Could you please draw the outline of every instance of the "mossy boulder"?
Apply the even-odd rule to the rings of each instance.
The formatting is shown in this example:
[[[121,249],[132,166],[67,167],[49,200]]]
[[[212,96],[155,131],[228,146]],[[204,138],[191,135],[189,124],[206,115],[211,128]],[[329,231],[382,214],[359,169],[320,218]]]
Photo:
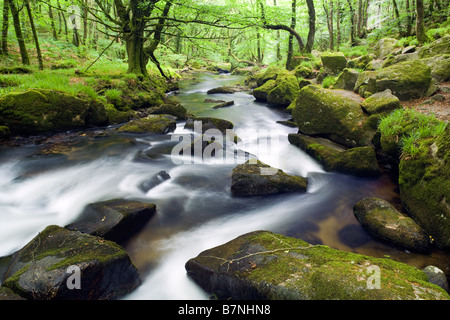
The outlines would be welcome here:
[[[196,122],[199,127],[203,133],[210,129],[215,129],[221,131],[222,133],[226,133],[226,130],[230,130],[234,128],[234,124],[227,120],[218,118],[210,117],[189,117],[187,120],[184,128],[194,130],[196,129]]]
[[[398,40],[393,38],[381,38],[375,45],[373,49],[373,52],[376,58],[380,59],[384,59],[393,52],[397,45]]]
[[[400,160],[399,169],[399,182],[400,194],[402,202],[412,217],[432,238],[436,246],[441,248],[450,249],[450,141],[450,127],[448,124],[443,134],[439,137],[429,142],[426,152],[415,157],[405,157]]]
[[[262,70],[255,75],[257,86],[261,86],[265,83],[270,80],[276,80],[279,75],[283,75],[289,72],[285,69],[279,67],[273,66],[271,66],[267,68]]]
[[[448,300],[450,296],[441,288],[428,282],[428,276],[422,271],[412,266],[384,258],[377,258],[338,250],[322,245],[312,245],[302,240],[284,236],[267,231],[255,231],[238,237],[222,245],[201,252],[198,256],[186,262],[187,275],[208,293],[224,300],[351,300],[413,300],[417,299],[432,300],[438,299]]]
[[[254,89],[253,89],[252,93],[256,100],[259,101],[263,102],[267,102],[267,97],[270,91],[275,88],[277,85],[277,81],[272,79],[267,81],[262,85]]]
[[[163,114],[158,114],[154,115],[150,115],[144,118],[131,120],[131,121],[118,128],[116,132],[123,133],[135,133],[142,134],[146,133],[163,134],[167,133],[172,132],[176,129],[176,119],[174,116]]]
[[[353,210],[356,217],[363,227],[374,237],[395,246],[412,251],[423,253],[429,253],[431,250],[430,238],[418,224],[414,220],[398,211],[395,207],[385,200],[369,197],[361,200],[354,205]]]
[[[419,59],[419,55],[418,52],[414,52],[412,53],[408,53],[397,55],[391,55],[387,58],[384,61],[383,59],[382,68],[384,68],[401,62],[408,61],[414,61]]]
[[[122,247],[113,242],[76,231],[72,231],[58,226],[50,226],[41,232],[25,246],[13,254],[11,261],[3,278],[2,286],[7,287],[24,298],[36,300],[99,300],[116,299],[134,290],[140,284],[139,273]],[[75,288],[69,289],[68,283],[73,283],[69,278],[74,272],[67,269],[72,266],[78,267],[80,272],[80,289]]]
[[[353,68],[365,70],[367,69],[367,65],[373,60],[375,59],[375,55],[373,54],[367,54],[350,60],[348,60],[347,65],[348,68]]]
[[[267,103],[278,106],[282,106],[286,107],[296,98],[298,93],[300,89],[298,81],[296,77],[292,74],[288,74],[276,80],[276,86],[268,93],[267,98]]]
[[[343,70],[347,65],[347,60],[342,52],[325,52],[321,54],[321,59],[324,69],[327,74],[337,74]]]
[[[420,60],[422,62],[431,68],[431,75],[432,79],[439,83],[446,81],[450,79],[450,54],[441,54],[443,55],[438,55],[428,58],[424,58]]]
[[[307,178],[287,174],[279,169],[271,167],[258,160],[249,160],[245,163],[241,164],[234,168],[232,172],[231,191],[232,195],[241,197],[279,194],[293,192],[305,192],[307,187]]]
[[[23,134],[27,135],[38,134],[48,132],[85,128],[95,126],[102,126],[108,124],[108,115],[103,101],[77,97],[65,92],[49,89],[30,89],[23,92],[15,92],[6,94],[0,98],[0,124],[9,127],[12,134]]]
[[[371,95],[364,100],[361,104],[361,106],[365,112],[369,115],[368,122],[372,128],[377,129],[379,123],[382,118],[388,115],[395,110],[403,108],[398,98],[394,95],[392,93],[389,88],[384,91],[380,92]]]
[[[296,100],[296,104],[292,112],[293,118],[297,125],[301,133],[309,135],[319,135],[341,144],[347,147],[353,147],[366,146],[370,145],[375,132],[365,124],[366,117],[358,101],[350,97],[344,95],[338,90],[325,89],[315,85],[310,85],[301,89]]]
[[[365,71],[360,73],[358,76],[357,80],[354,87],[354,92],[358,93],[363,97],[364,97],[364,93],[367,92],[376,93],[377,90],[376,85],[376,75],[377,75],[376,71],[372,71],[368,70],[370,71]]]
[[[188,115],[189,115],[186,109],[179,102],[172,100],[168,100],[159,106],[148,108],[147,111],[148,114],[166,114],[174,116],[179,120],[183,120],[187,119]]]
[[[290,143],[300,148],[323,165],[326,171],[338,172],[358,176],[377,176],[381,174],[378,164],[375,151],[371,146],[363,147],[359,147],[348,149],[327,139],[291,133],[287,136]]]
[[[431,83],[431,69],[425,63],[418,61],[405,61],[377,71],[376,78],[376,88],[378,92],[388,89],[401,100],[408,100],[423,97]]]
[[[450,54],[450,35],[447,35],[433,42],[427,46],[423,47],[420,51],[419,56],[421,58],[428,58],[439,55],[446,54]]]
[[[81,232],[104,238],[116,242],[121,242],[129,238],[137,230],[145,224],[155,213],[157,207],[153,204],[136,201],[120,199],[114,199],[101,202],[94,203],[87,205],[81,214],[72,222],[66,226],[67,229]]]
[[[357,80],[358,80],[359,75],[358,71],[353,69],[345,68],[339,75],[336,81],[333,86],[333,88],[338,89],[350,90],[353,91]]]

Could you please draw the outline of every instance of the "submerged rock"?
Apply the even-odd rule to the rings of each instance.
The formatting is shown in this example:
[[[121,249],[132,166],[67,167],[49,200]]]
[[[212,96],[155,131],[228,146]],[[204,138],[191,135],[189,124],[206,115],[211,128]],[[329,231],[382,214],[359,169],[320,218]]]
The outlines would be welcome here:
[[[233,196],[238,196],[243,197],[250,196],[267,195],[294,192],[305,192],[307,187],[307,179],[299,176],[288,175],[281,170],[270,166],[259,161],[254,160],[250,160],[245,163],[240,165],[233,169],[232,173],[231,192]]]
[[[188,275],[204,290],[220,299],[247,300],[289,300],[405,300],[424,299],[429,300],[440,299],[449,300],[450,296],[441,288],[428,282],[428,276],[422,271],[416,268],[390,259],[378,258],[336,250],[322,245],[312,245],[304,241],[265,231],[256,231],[238,237],[225,244],[201,252],[198,256],[187,261],[185,266]]]
[[[360,176],[376,176],[381,174],[374,149],[370,146],[364,147],[359,147],[348,149],[329,140],[322,138],[317,138],[299,134],[289,134],[288,137],[290,143],[298,147],[307,153],[323,165],[325,170]]]
[[[150,114],[166,114],[174,116],[179,120],[184,120],[187,118],[188,114],[187,110],[178,102],[174,101],[167,101],[161,105],[157,107],[152,107],[147,109],[147,113]]]
[[[398,211],[388,202],[384,200],[376,198],[365,198],[354,205],[353,210],[355,215],[364,228],[376,238],[402,248],[413,251],[425,253],[430,252],[431,248],[429,236],[424,232],[422,228],[409,217],[405,216]]]
[[[49,226],[39,234],[25,246],[14,254],[3,278],[2,286],[7,287],[24,298],[35,300],[99,300],[116,299],[134,290],[140,283],[138,272],[124,249],[115,243],[101,238],[55,226]],[[79,287],[75,280],[70,279],[79,270]]]
[[[155,213],[157,207],[153,204],[121,199],[114,199],[106,201],[89,204],[77,218],[71,223],[66,226],[67,229],[81,232],[104,238],[111,241],[120,242],[132,236],[134,232],[143,226]]]

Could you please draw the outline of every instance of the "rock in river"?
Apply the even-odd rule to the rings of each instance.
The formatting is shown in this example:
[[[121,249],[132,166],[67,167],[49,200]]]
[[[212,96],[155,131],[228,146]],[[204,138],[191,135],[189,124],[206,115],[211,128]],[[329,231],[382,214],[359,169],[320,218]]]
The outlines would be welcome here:
[[[134,290],[140,284],[139,273],[122,247],[115,243],[104,239],[76,231],[72,231],[58,226],[48,226],[25,246],[10,257],[8,267],[2,277],[3,281],[2,286],[7,287],[23,298],[37,300],[104,300],[118,298]],[[78,272],[79,279],[69,278]]]
[[[365,198],[354,205],[354,213],[357,218],[364,228],[368,230],[374,237],[392,244],[399,247],[418,252],[428,253],[431,248],[429,236],[424,231],[413,219],[402,214],[392,205],[388,202],[384,200],[376,198]]]
[[[132,235],[134,231],[141,227],[155,214],[156,206],[153,204],[121,199],[114,199],[106,201],[89,204],[75,221],[66,226],[67,229],[79,231],[104,238],[113,241],[118,242],[122,241]]]
[[[207,292],[221,299],[250,300],[250,299],[285,300],[289,299],[298,300],[405,300],[424,299],[429,300],[440,299],[449,300],[450,296],[441,288],[428,282],[428,276],[422,271],[412,266],[384,258],[376,258],[338,250],[322,245],[312,245],[302,240],[288,237],[267,231],[256,231],[238,237],[225,244],[203,251],[196,257],[189,260],[185,266],[188,276]]]
[[[299,176],[289,175],[279,169],[271,167],[270,166],[259,161],[249,160],[245,163],[240,165],[233,169],[232,174],[231,192],[233,196],[242,196],[240,197],[250,196],[267,195],[291,192],[305,192],[307,187],[307,179]]]

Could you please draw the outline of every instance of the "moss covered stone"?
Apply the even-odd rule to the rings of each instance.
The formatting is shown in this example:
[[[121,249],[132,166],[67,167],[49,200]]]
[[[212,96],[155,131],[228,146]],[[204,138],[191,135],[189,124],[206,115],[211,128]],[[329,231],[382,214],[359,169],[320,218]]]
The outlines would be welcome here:
[[[414,158],[410,157],[402,158],[399,165],[399,183],[401,199],[410,214],[413,218],[432,238],[435,244],[439,247],[449,249],[450,247],[450,131],[450,127],[448,124],[443,134],[439,137],[430,141],[428,145],[427,152]]]
[[[186,109],[179,102],[172,100],[167,100],[167,101],[159,106],[155,107],[148,108],[147,111],[148,114],[168,114],[174,116],[179,120],[183,120],[187,119],[188,115],[188,113]]]
[[[425,64],[419,61],[405,61],[377,71],[376,78],[376,88],[378,92],[388,89],[401,100],[408,100],[423,97],[431,83],[431,69]]]
[[[124,125],[117,129],[117,132],[122,133],[146,133],[165,134],[174,131],[176,128],[176,121],[174,116],[162,114],[158,114],[156,115],[150,115],[144,118],[132,120]]]
[[[361,109],[359,101],[355,100],[350,97],[342,95],[342,93],[337,90],[324,89],[318,86],[310,85],[301,89],[297,98],[295,107],[292,112],[293,117],[301,133],[309,135],[320,135],[348,147],[366,146],[370,145],[375,132],[365,124],[366,118],[362,109]]]
[[[374,94],[369,97],[363,101],[361,105],[364,110],[370,115],[377,114],[381,114],[386,115],[397,109],[402,108],[399,99],[394,95],[392,93],[388,88],[385,91]]]
[[[279,75],[283,75],[289,72],[285,69],[279,67],[273,66],[271,66],[267,68],[262,70],[255,75],[257,86],[261,86],[265,83],[270,80],[275,80],[277,79]]]
[[[14,254],[10,264],[4,276],[3,286],[7,287],[26,299],[46,300],[73,299],[91,299],[96,300],[113,299],[121,296],[136,288],[140,282],[138,273],[126,252],[118,244],[97,237],[55,226],[49,226],[39,234],[25,246]],[[67,272],[69,266],[77,266],[80,270],[80,289],[70,290],[67,285],[68,279],[74,271]]]
[[[369,146],[365,147],[359,147],[348,149],[329,140],[322,138],[312,137],[299,134],[289,134],[288,139],[290,143],[300,148],[323,165],[325,170],[360,176],[376,176],[380,174],[380,170],[378,164],[375,152],[373,148]]]
[[[343,70],[347,65],[347,60],[342,52],[325,52],[320,55],[322,56],[321,57],[322,63],[326,73],[331,74],[337,74]]]
[[[287,107],[297,96],[300,89],[298,81],[296,77],[292,74],[288,74],[276,80],[276,86],[268,93],[267,98],[267,102],[272,105],[281,106]]]
[[[222,132],[222,133],[226,133],[226,130],[230,130],[234,128],[234,124],[227,120],[218,118],[210,117],[189,117],[187,120],[184,128],[194,130],[197,128],[196,123],[203,133],[210,129],[216,129]]]
[[[336,81],[333,86],[333,88],[338,89],[342,89],[349,90],[353,91],[357,80],[359,76],[359,72],[357,70],[345,68],[339,75]]]
[[[447,35],[433,42],[427,46],[423,47],[420,51],[419,56],[421,58],[429,58],[438,55],[446,54],[450,54],[450,35]]]
[[[366,230],[376,238],[402,248],[412,251],[424,253],[429,253],[431,250],[430,238],[418,224],[411,218],[402,214],[392,205],[388,202],[384,200],[376,198],[364,198],[353,206],[354,213],[358,220]]]
[[[367,68],[368,63],[375,59],[375,55],[373,54],[368,54],[352,59],[347,62],[347,67],[350,68],[354,68],[359,69],[366,70]]]
[[[12,134],[36,134],[54,131],[58,131],[104,125],[108,124],[108,115],[105,107],[105,103],[100,100],[95,100],[76,97],[68,93],[60,91],[48,89],[31,89],[24,92],[17,92],[6,94],[0,98],[0,124],[4,125],[9,127]]]
[[[380,59],[384,59],[393,52],[396,47],[398,40],[393,38],[381,38],[375,45],[373,49],[376,58]]]
[[[253,164],[251,159],[245,163],[237,166],[232,172],[231,191],[232,195],[243,197],[249,196],[268,195],[292,192],[305,192],[307,187],[307,179],[299,176],[290,175],[277,168],[273,168],[268,165],[255,160]]]
[[[187,274],[208,293],[216,295],[220,299],[258,299],[281,300],[293,299],[313,300],[406,300],[423,299],[427,300],[442,299],[446,300],[450,298],[442,288],[427,282],[428,276],[422,271],[414,267],[388,259],[371,257],[337,250],[321,245],[312,245],[302,240],[283,236],[266,231],[256,231],[238,237],[225,244],[204,251],[186,263]],[[373,280],[378,276],[379,282]]]
[[[254,89],[253,89],[252,93],[256,100],[259,101],[263,102],[267,102],[267,97],[270,91],[275,88],[277,84],[276,80],[271,79],[267,81],[262,85]]]
[[[428,58],[426,58],[419,60],[431,68],[431,75],[432,79],[439,83],[446,81],[450,79],[450,54],[441,54],[443,55],[438,55]]]
[[[120,199],[114,199],[106,201],[89,204],[75,220],[66,226],[66,229],[78,231],[101,237],[111,241],[120,242],[132,236],[135,231],[144,225],[155,213],[157,207],[153,204],[136,201]]]

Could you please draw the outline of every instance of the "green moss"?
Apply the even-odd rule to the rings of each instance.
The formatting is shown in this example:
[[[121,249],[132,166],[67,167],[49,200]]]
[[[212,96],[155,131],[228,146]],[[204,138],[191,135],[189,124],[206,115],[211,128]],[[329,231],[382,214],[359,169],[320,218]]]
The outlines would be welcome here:
[[[296,99],[297,96],[300,89],[297,78],[293,75],[289,74],[282,77],[276,80],[276,86],[268,93],[267,98],[268,103],[280,106],[284,106],[287,107],[292,101]]]
[[[257,243],[267,252],[264,260],[260,260],[260,265],[241,275],[256,282],[265,282],[272,285],[298,291],[308,290],[304,293],[307,298],[316,300],[341,299],[339,300],[354,299],[360,300],[373,299],[414,299],[417,295],[424,299],[434,299],[436,293],[448,298],[447,294],[440,288],[426,282],[428,278],[425,273],[413,267],[387,259],[375,258],[337,250],[324,246],[312,246],[302,240],[290,238],[266,232],[261,232],[248,238],[248,242]],[[367,281],[370,275],[367,269],[370,265],[380,268],[380,289],[367,289]],[[415,285],[431,288],[429,292],[415,291]]]
[[[167,115],[161,114],[163,115],[150,115],[145,118],[140,119],[132,120],[119,128],[116,132],[137,133],[150,133],[165,134],[176,129],[176,122],[174,117]]]
[[[270,91],[275,88],[277,84],[276,80],[271,79],[271,80],[266,81],[264,84],[254,89],[252,93],[256,100],[265,102],[267,101],[267,97]]]

